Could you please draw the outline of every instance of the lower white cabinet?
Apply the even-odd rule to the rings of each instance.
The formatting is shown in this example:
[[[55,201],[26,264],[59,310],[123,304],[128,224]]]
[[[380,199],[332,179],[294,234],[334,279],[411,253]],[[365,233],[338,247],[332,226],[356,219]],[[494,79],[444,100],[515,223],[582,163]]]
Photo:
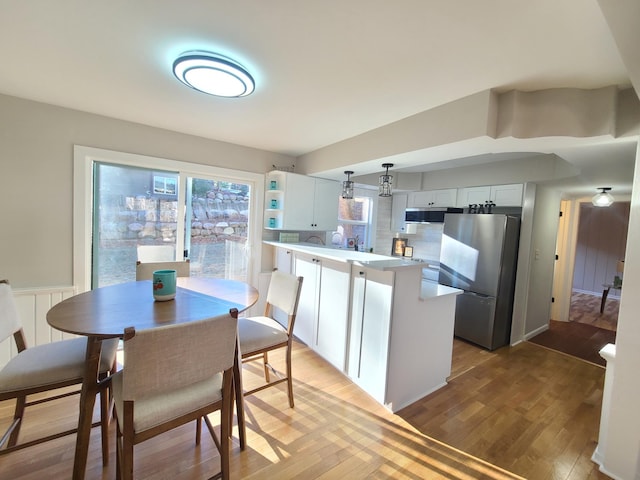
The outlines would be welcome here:
[[[390,331],[394,273],[389,271],[384,271],[353,267],[352,274],[352,300],[350,338],[347,375],[357,384],[383,405],[386,400],[386,392],[389,346],[389,335]]]
[[[275,248],[275,255],[274,264],[276,269],[282,272],[287,273],[292,273],[292,262],[293,254],[290,249],[282,248]]]
[[[351,264],[346,262],[341,262],[306,254],[295,253],[295,274],[304,278],[294,330],[296,336],[341,371],[345,369],[346,349],[348,334],[347,330],[349,307],[350,278]]]

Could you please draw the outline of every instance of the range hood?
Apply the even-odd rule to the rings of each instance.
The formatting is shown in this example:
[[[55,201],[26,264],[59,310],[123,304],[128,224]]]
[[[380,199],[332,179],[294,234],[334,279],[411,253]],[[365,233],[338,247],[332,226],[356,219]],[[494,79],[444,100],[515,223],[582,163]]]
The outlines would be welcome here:
[[[428,208],[407,208],[405,211],[405,223],[412,223],[416,224],[427,223],[444,223],[444,215],[447,213],[463,213],[463,208],[443,207],[430,207]]]

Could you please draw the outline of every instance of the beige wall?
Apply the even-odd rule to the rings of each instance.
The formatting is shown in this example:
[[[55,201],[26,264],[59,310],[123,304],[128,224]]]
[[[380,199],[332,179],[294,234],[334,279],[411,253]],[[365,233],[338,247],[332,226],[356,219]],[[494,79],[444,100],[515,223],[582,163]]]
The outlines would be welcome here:
[[[525,335],[530,336],[531,333],[547,327],[549,323],[556,249],[556,243],[561,196],[561,192],[538,185],[535,194],[535,207],[532,224],[529,257],[529,269],[525,331]]]
[[[295,160],[290,157],[105,117],[7,96],[0,96],[0,278],[9,278],[15,287],[34,287],[72,284],[72,214],[73,150],[74,144],[259,173],[264,173],[272,169],[272,165],[291,164]]]

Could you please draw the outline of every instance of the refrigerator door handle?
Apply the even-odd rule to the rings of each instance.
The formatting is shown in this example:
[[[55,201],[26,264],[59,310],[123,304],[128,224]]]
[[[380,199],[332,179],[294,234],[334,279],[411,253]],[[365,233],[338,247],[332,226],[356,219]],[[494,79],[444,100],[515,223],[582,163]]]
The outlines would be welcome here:
[[[493,296],[485,294],[469,291],[464,291],[465,294],[476,297],[483,298],[494,298]]]

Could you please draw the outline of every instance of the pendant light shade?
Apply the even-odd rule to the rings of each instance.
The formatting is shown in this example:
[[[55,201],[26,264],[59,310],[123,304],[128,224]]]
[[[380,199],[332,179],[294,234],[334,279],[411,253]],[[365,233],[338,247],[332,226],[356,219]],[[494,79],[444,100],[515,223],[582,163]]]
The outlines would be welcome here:
[[[607,207],[613,204],[615,199],[612,195],[607,192],[611,190],[611,187],[599,187],[600,192],[592,197],[592,204],[597,207]]]
[[[218,54],[204,51],[188,51],[179,56],[173,64],[173,70],[176,77],[182,82],[191,88],[207,94],[224,97],[241,97],[249,95],[254,91],[255,85],[254,80],[247,70],[233,60]]]
[[[353,184],[354,182],[350,180],[350,176],[355,172],[352,171],[344,171],[344,172],[347,176],[347,180],[343,181],[342,190],[342,195],[341,195],[343,199],[352,199],[353,197]]]
[[[385,174],[379,176],[379,197],[390,197],[392,194],[392,184],[393,176],[389,174],[388,170],[394,165],[390,163],[386,163],[381,166],[386,169]]]

